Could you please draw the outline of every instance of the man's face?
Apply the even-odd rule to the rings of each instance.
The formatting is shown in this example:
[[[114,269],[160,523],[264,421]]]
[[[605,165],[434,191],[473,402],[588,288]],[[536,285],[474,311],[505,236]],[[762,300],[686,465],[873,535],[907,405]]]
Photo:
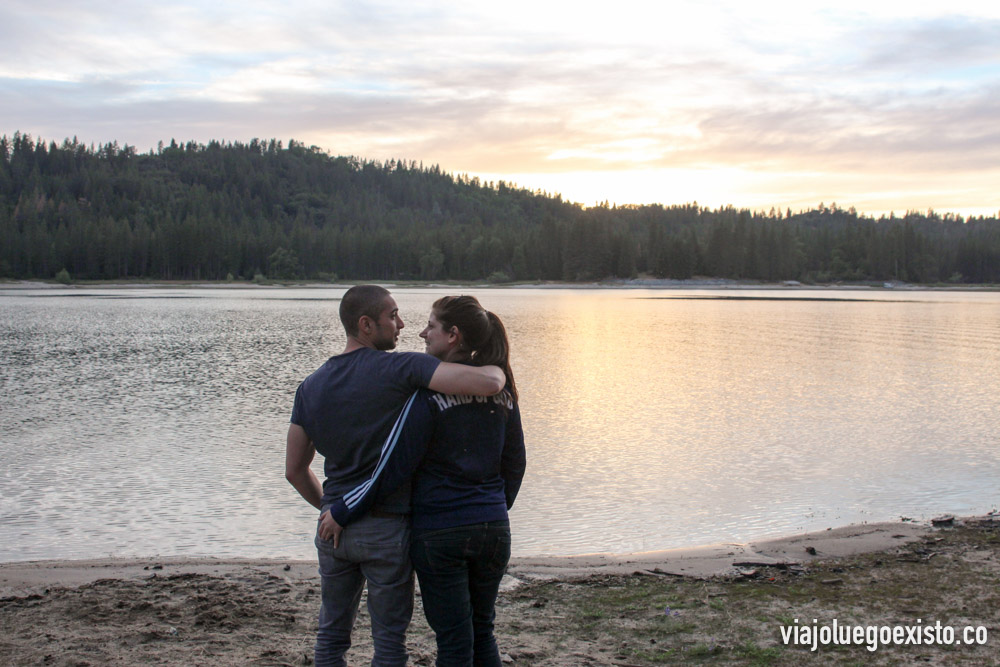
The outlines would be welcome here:
[[[390,295],[383,302],[383,306],[377,321],[375,322],[372,343],[377,350],[393,350],[397,344],[400,330],[405,326],[398,313],[398,306]]]

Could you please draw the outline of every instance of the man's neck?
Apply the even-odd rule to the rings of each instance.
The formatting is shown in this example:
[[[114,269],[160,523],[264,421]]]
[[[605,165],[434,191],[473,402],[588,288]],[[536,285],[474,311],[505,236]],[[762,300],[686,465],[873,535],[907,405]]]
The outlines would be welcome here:
[[[347,344],[342,354],[346,354],[362,348],[376,349],[371,343],[348,334],[347,340]]]

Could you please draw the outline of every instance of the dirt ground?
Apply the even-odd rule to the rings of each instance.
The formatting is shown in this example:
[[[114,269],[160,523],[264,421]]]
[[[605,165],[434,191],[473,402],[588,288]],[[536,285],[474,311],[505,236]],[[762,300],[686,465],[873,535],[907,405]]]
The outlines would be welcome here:
[[[1000,519],[987,516],[937,528],[893,524],[884,531],[881,549],[841,549],[844,542],[873,535],[866,527],[841,536],[811,535],[764,543],[751,550],[722,546],[713,570],[690,554],[668,558],[522,559],[513,562],[498,603],[497,637],[506,664],[549,666],[688,664],[790,665],[803,664],[1000,665]],[[312,665],[312,642],[319,602],[319,583],[314,564],[259,561],[153,561],[11,564],[0,565],[0,665]],[[864,645],[786,646],[781,627],[790,628],[800,640],[809,629],[832,625],[835,619],[840,626],[916,626],[921,643],[879,646],[874,652]],[[418,598],[408,640],[412,665],[433,665],[435,646]],[[367,665],[371,654],[368,618],[362,606],[349,664]],[[969,645],[929,644],[929,637],[948,638],[937,626],[954,629],[960,642],[966,625],[975,629],[969,638],[987,640]]]

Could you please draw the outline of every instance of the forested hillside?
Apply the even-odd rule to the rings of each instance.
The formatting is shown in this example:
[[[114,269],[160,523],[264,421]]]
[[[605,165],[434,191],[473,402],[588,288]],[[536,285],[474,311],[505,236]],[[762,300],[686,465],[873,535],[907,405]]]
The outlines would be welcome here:
[[[996,217],[968,219],[931,212],[875,220],[832,205],[805,212],[756,212],[728,207],[710,211],[695,204],[583,208],[551,195],[445,173],[407,161],[380,162],[333,156],[296,142],[252,140],[248,143],[168,144],[146,154],[116,143],[94,148],[67,139],[60,146],[17,133],[0,138],[0,278],[51,278],[64,270],[75,279],[145,278],[211,280],[234,278],[386,280],[588,280],[645,275],[674,278],[700,276],[771,281],[888,280],[967,283],[1000,282],[1000,224]]]

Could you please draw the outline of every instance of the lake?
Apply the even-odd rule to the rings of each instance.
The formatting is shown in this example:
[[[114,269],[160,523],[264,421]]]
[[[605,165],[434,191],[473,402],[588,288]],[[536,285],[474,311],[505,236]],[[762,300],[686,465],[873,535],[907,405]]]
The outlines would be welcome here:
[[[1000,293],[983,291],[393,288],[405,324],[398,349],[423,351],[419,333],[433,300],[446,293],[472,293],[504,320],[510,334],[528,451],[528,472],[512,515],[515,555],[619,553],[728,542],[861,522],[987,512],[1000,505]],[[284,437],[297,383],[346,343],[336,313],[344,288],[80,288],[0,290],[0,470],[0,561],[118,556],[199,555],[313,559],[314,512],[283,479]]]

